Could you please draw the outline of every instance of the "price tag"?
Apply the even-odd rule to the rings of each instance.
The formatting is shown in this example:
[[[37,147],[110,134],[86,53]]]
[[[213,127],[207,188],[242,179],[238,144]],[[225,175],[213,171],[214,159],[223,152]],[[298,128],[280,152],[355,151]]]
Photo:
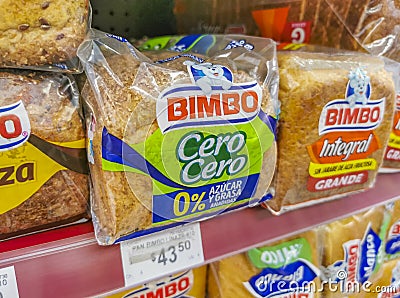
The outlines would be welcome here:
[[[122,242],[120,245],[122,260],[125,282],[125,286],[141,284],[150,280],[186,269],[204,263],[204,257],[199,222],[186,225],[181,226],[135,239]]]
[[[14,266],[4,268],[0,268],[0,298],[19,298],[19,296]]]

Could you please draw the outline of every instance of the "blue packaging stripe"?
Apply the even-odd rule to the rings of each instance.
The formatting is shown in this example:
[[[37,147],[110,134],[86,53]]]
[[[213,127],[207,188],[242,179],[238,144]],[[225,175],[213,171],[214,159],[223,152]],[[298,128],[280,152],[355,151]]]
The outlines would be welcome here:
[[[363,241],[360,246],[361,250],[360,262],[359,271],[359,280],[362,284],[366,282],[370,277],[376,267],[377,259],[379,251],[382,241],[379,237],[373,230],[371,226],[365,236]]]
[[[0,113],[3,113],[14,109],[18,107],[21,103],[22,102],[17,102],[17,103],[11,106],[3,108],[0,108]]]
[[[385,249],[386,254],[391,255],[392,255],[396,254],[400,252],[400,235],[398,236],[392,237],[387,241]]]
[[[117,163],[131,167],[143,172],[144,173],[150,175],[153,179],[157,180],[167,186],[175,188],[186,188],[189,186],[184,186],[175,182],[168,178],[164,175],[152,165],[141,155],[135,150],[127,144],[118,138],[109,133],[104,126],[102,133],[102,158],[108,161]]]
[[[209,216],[212,209],[218,208],[220,214],[220,209],[226,206],[227,208],[231,205],[248,199],[252,197],[255,191],[259,178],[259,174],[253,174],[253,175],[198,187],[194,189],[189,189],[181,190],[166,194],[153,196],[153,223],[160,223],[177,219],[181,221],[180,217],[194,217],[199,218],[200,215]],[[226,204],[221,203],[226,202]]]

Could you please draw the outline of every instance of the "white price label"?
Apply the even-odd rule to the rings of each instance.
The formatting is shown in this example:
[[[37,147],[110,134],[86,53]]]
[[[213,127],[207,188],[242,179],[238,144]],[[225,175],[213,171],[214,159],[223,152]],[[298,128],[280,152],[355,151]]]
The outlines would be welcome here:
[[[16,277],[15,273],[14,266],[4,268],[0,268],[0,298],[19,298],[19,296]]]
[[[199,222],[177,227],[131,240],[125,241],[120,244],[122,260],[125,282],[125,286],[141,284],[153,279],[198,265],[204,263],[204,258],[200,227]]]

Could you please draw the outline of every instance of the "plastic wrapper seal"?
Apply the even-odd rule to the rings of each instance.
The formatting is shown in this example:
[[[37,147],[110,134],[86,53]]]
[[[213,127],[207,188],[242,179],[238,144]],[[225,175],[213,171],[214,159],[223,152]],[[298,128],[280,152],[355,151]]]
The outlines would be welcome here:
[[[93,29],[85,42],[79,47],[78,54],[84,65],[90,86],[86,85],[82,93],[85,100],[89,145],[88,151],[92,184],[91,205],[97,240],[101,244],[106,245],[195,220],[199,220],[244,207],[273,197],[268,187],[275,171],[276,157],[275,131],[278,109],[277,92],[278,76],[274,42],[269,39],[246,37],[246,46],[237,46],[236,37],[244,40],[243,36],[210,36],[213,41],[202,54],[195,51],[180,53],[169,51],[147,53],[148,57],[135,49],[126,39],[98,31]]]
[[[0,6],[0,15],[2,16],[0,20],[0,67],[5,68],[18,68],[59,72],[78,73],[82,72],[82,68],[76,54],[78,47],[83,40],[90,25],[91,15],[90,4],[88,0],[79,0],[65,1],[57,0],[53,1],[39,0],[25,2],[8,0],[2,0]]]
[[[79,100],[79,93],[72,77],[61,74],[39,72],[2,70],[0,75],[0,194],[3,199],[0,205],[0,239],[5,239],[81,221],[87,221],[90,217],[88,205],[89,201],[89,184],[85,145],[85,136]]]
[[[391,69],[386,67],[385,59],[366,54],[351,52],[337,52],[333,50],[329,53],[308,52],[305,47],[299,51],[278,52],[280,78],[279,99],[281,103],[280,122],[278,128],[278,158],[277,173],[273,183],[275,190],[275,198],[265,203],[271,211],[278,214],[285,211],[338,198],[373,187],[378,171],[382,164],[392,125],[396,90]]]

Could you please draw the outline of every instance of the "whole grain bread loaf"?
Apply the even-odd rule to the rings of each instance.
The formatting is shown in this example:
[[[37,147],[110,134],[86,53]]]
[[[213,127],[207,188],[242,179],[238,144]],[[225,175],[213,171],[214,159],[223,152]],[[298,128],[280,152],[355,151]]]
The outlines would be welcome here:
[[[268,71],[267,65],[262,65],[263,56],[238,48],[237,57],[231,52],[229,57],[217,56],[211,58],[198,54],[170,52],[162,52],[146,53],[147,57],[131,48],[129,53],[124,53],[124,41],[118,43],[112,38],[102,37],[101,32],[93,32],[101,36],[94,46],[90,40],[82,46],[79,56],[85,64],[89,79],[82,92],[86,104],[85,113],[92,146],[93,159],[90,164],[92,184],[92,207],[98,242],[104,245],[112,244],[123,237],[134,237],[166,224],[152,221],[157,214],[154,210],[154,197],[161,192],[157,187],[158,179],[138,166],[145,160],[152,165],[156,164],[158,168],[168,179],[180,181],[179,173],[168,173],[169,161],[165,160],[162,167],[158,161],[162,159],[164,153],[157,151],[159,144],[155,145],[147,140],[156,136],[161,140],[163,136],[159,125],[160,117],[157,113],[157,102],[162,101],[158,98],[166,90],[179,87],[201,89],[194,86],[186,62],[204,59],[208,62],[224,65],[232,71],[235,84],[257,81],[262,90],[261,107],[266,114],[275,108],[267,85],[262,81]],[[265,150],[263,158],[255,155],[262,168],[256,192],[258,199],[266,194],[269,184],[272,179],[276,160],[276,141],[271,137],[272,146]],[[183,128],[189,131],[204,131],[210,135],[217,135],[224,126],[208,125],[205,129],[200,121],[196,126]],[[127,163],[128,156],[124,156],[124,149],[134,148],[140,154],[132,153],[132,159]],[[191,189],[183,184],[175,188],[185,192]],[[251,63],[256,63],[257,69],[250,73]],[[171,144],[170,152],[177,150],[176,143]],[[115,142],[121,145],[116,146],[106,143],[111,139]],[[107,156],[109,150],[123,146]],[[102,42],[111,44],[103,47],[98,47]],[[126,170],[125,165],[132,165],[130,170]],[[146,149],[140,148],[145,143]],[[176,152],[171,158],[176,158]],[[169,210],[166,204],[164,209]],[[253,141],[259,142],[258,138]]]
[[[83,40],[88,26],[89,14],[89,0],[73,0],[69,1],[55,0],[35,0],[23,1],[1,0],[0,5],[0,66],[13,66],[17,67],[48,64],[54,64],[66,61],[76,57],[76,52],[79,45]]]
[[[14,115],[12,110],[3,108],[21,102],[26,112],[30,127],[30,132],[25,130],[22,134],[29,134],[27,141],[19,146],[5,149],[3,145],[0,155],[0,168],[2,168],[0,178],[0,196],[12,195],[12,204],[6,206],[4,201],[0,206],[0,239],[7,238],[90,218],[88,211],[88,182],[87,167],[84,138],[84,130],[78,100],[79,95],[71,78],[64,75],[14,70],[0,72],[0,105],[2,118]],[[33,176],[28,179],[19,179],[11,169],[16,169],[27,161],[30,165],[31,172],[20,172],[20,176],[24,177]],[[6,124],[6,130],[11,131],[10,124]],[[7,143],[2,139],[2,145]]]
[[[362,54],[332,54],[297,52],[281,52],[278,56],[280,68],[280,85],[279,96],[281,103],[281,115],[278,133],[278,166],[275,181],[276,190],[275,198],[266,204],[275,212],[311,204],[353,192],[367,189],[373,186],[379,168],[382,163],[385,149],[391,129],[394,109],[395,90],[391,72],[386,72],[383,62],[378,58]],[[365,69],[370,85],[370,96],[367,105],[360,104],[352,106],[347,102],[346,93],[350,87],[349,76],[357,69]],[[363,156],[359,150],[350,156],[340,151],[326,151],[332,142],[342,142],[341,146],[354,145],[355,138],[363,134],[373,135],[376,141],[375,145],[370,145]],[[359,110],[364,108],[366,113],[370,106],[383,100],[384,105],[379,108],[379,119],[375,119],[375,127],[358,129],[357,123],[370,120],[341,117],[337,116],[342,112],[354,116]],[[358,164],[357,160],[368,163],[368,167]],[[359,176],[349,177],[351,173]],[[328,114],[333,118],[325,118]],[[357,181],[351,181],[358,177]]]

